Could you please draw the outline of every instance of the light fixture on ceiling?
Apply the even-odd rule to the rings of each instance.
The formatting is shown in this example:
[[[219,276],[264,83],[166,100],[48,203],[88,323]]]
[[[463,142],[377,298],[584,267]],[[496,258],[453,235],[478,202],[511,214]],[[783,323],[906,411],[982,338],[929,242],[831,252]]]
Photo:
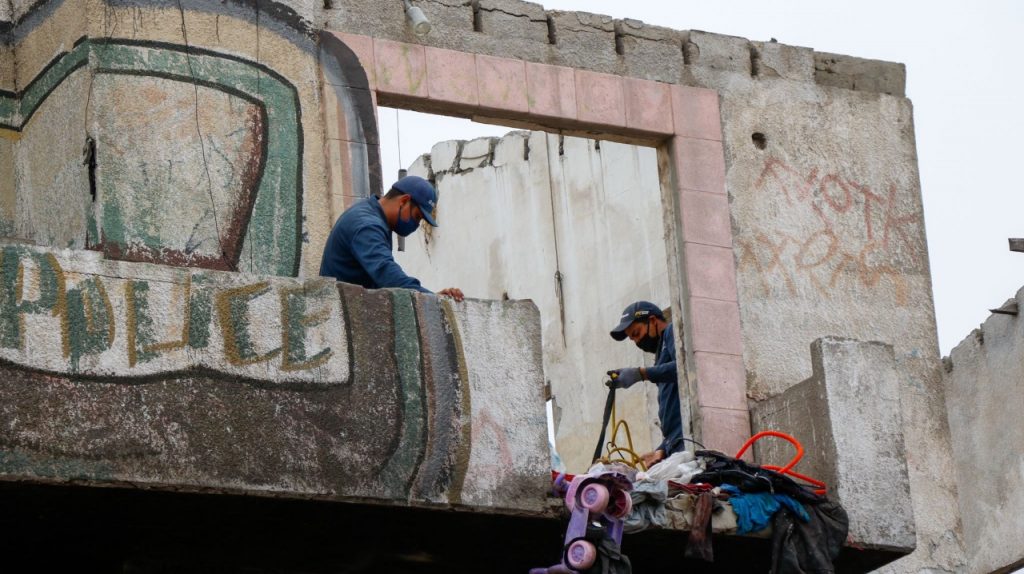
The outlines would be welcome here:
[[[431,30],[432,26],[429,20],[423,11],[419,7],[413,6],[409,0],[403,0],[407,20],[416,35],[420,37],[426,36]]]

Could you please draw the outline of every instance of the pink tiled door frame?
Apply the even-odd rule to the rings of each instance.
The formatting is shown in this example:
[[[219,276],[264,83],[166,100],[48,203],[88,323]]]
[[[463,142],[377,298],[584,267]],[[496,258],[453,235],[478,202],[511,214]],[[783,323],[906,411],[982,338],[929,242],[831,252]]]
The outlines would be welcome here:
[[[502,120],[507,124],[655,146],[670,168],[661,172],[661,179],[675,197],[676,243],[681,256],[683,338],[687,361],[684,384],[688,384],[694,434],[707,447],[733,454],[750,435],[741,331],[718,97],[712,90],[667,84],[577,69],[461,52],[349,34],[336,34],[360,58],[376,103],[402,108],[448,113],[464,117]],[[329,118],[344,114],[325,114]]]

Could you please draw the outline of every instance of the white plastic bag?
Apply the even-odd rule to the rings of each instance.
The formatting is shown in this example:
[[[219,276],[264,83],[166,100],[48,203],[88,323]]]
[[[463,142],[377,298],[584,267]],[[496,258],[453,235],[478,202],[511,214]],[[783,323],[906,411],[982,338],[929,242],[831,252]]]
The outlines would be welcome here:
[[[702,471],[700,464],[695,458],[694,452],[682,451],[673,454],[653,466],[644,473],[638,474],[638,480],[659,481],[673,480],[677,482],[686,483],[695,475]]]

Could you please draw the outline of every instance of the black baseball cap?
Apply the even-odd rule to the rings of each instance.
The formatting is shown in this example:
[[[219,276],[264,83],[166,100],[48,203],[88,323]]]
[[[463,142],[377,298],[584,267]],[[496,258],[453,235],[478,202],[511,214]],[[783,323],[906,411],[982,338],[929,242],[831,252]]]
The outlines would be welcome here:
[[[610,332],[611,337],[619,342],[626,338],[625,331],[631,324],[637,321],[644,321],[650,316],[655,316],[664,320],[664,315],[659,307],[647,301],[637,301],[627,306],[623,311],[620,319],[620,323]]]

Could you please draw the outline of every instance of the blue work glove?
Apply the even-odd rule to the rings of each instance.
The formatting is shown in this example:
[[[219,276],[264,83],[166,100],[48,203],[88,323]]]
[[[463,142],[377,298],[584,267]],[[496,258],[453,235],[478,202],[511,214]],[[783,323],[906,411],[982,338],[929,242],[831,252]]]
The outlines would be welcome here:
[[[617,369],[608,371],[607,373],[611,379],[608,385],[617,388],[625,389],[630,387],[641,380],[640,369],[631,367],[627,368]]]

